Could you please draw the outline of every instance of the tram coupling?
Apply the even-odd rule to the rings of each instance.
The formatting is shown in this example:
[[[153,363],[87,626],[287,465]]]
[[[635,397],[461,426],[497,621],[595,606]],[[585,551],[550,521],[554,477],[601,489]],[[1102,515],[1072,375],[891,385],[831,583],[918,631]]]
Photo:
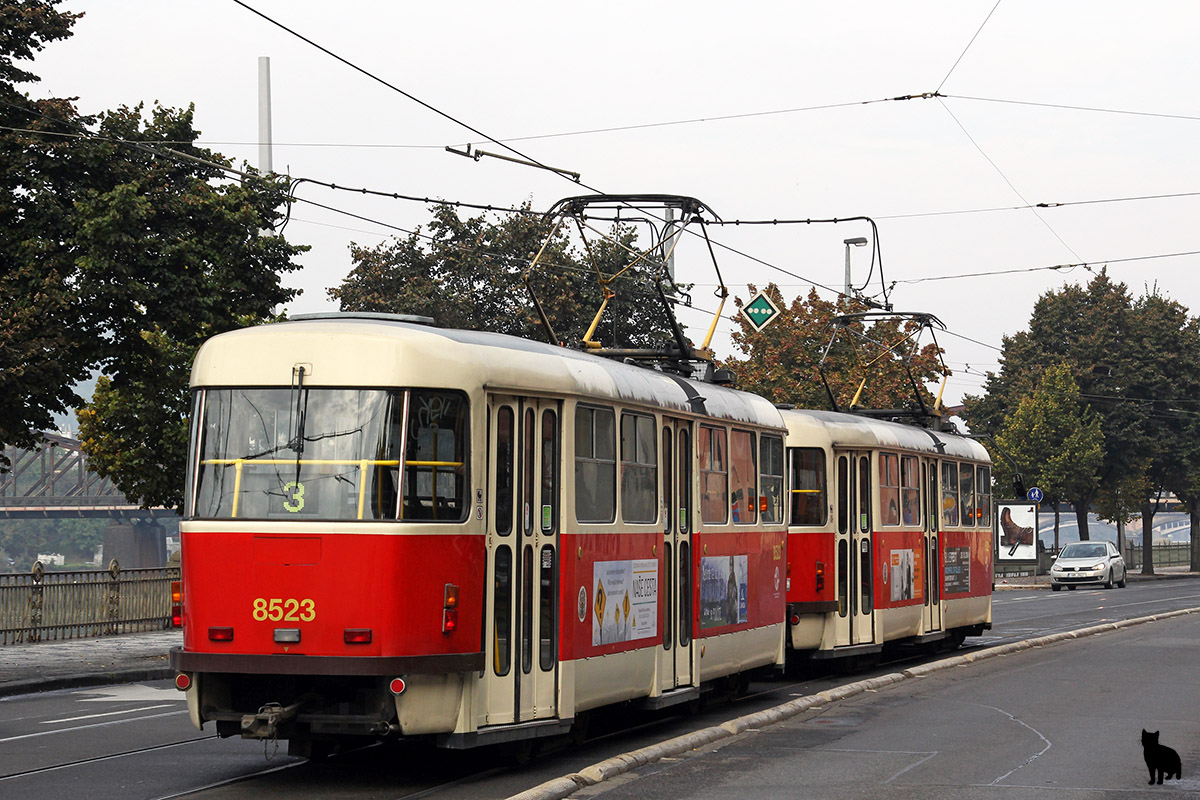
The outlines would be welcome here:
[[[246,714],[241,717],[241,736],[245,739],[279,739],[280,727],[289,724],[296,716],[303,703],[298,702],[285,707],[277,703],[270,703],[262,706],[256,714]]]

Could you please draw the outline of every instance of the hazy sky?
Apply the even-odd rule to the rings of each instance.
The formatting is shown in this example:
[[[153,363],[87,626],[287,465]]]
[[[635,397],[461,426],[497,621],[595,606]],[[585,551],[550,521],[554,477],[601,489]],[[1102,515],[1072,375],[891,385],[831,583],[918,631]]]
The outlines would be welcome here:
[[[946,401],[979,391],[983,371],[994,368],[1002,335],[1023,329],[1039,294],[1092,277],[1082,263],[1104,266],[1136,295],[1152,285],[1200,314],[1199,162],[1191,150],[1199,135],[1200,3],[1175,1],[1021,0],[688,3],[436,2],[330,2],[247,0],[247,4],[432,107],[541,161],[581,173],[585,184],[610,193],[650,192],[695,195],[726,220],[869,217],[877,220],[885,279],[896,309],[934,313],[948,328],[938,336],[952,370]],[[28,90],[35,96],[78,96],[82,113],[141,103],[181,107],[194,102],[202,143],[237,160],[257,165],[257,58],[271,57],[275,170],[345,186],[506,206],[529,200],[538,210],[585,189],[551,173],[489,159],[477,162],[445,152],[445,145],[487,144],[460,125],[347,66],[230,0],[67,0],[64,9],[87,12],[70,39],[45,49],[32,69],[44,79]],[[786,297],[843,284],[845,238],[874,235],[864,222],[830,225],[716,228],[712,237],[759,260],[721,253],[720,268],[733,293],[747,299],[746,283],[780,283]],[[299,203],[285,235],[312,248],[291,283],[304,290],[291,312],[332,310],[326,291],[350,271],[349,242],[372,246],[397,233],[383,226]],[[298,196],[408,230],[430,219],[424,205],[305,186]],[[698,245],[683,244],[677,277],[697,284],[696,303],[713,311],[711,267]],[[853,251],[855,282],[868,278],[869,247]],[[718,354],[728,354],[728,321],[720,323]],[[691,329],[707,328],[709,316],[684,314]],[[946,97],[893,101],[886,99],[935,92]]]

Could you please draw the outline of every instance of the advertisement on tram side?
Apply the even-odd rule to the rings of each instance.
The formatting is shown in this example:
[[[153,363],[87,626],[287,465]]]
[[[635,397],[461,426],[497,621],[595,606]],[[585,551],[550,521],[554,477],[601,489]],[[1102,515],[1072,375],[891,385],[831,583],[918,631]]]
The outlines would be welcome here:
[[[593,565],[593,586],[592,645],[597,646],[657,637],[658,603],[658,559],[632,560],[597,562]]]

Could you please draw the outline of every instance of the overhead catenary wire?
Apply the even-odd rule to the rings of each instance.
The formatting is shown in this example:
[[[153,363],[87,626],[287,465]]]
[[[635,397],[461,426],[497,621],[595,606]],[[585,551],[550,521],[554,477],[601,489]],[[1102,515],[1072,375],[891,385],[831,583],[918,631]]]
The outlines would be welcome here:
[[[938,86],[937,91],[939,93],[953,73],[957,68],[989,21],[1003,0],[997,0],[996,2],[967,44],[941,82]]]

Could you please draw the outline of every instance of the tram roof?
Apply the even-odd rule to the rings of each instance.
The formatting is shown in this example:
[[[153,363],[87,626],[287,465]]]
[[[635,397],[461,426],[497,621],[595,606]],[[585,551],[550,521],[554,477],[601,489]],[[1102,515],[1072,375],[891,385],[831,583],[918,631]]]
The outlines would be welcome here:
[[[803,436],[810,441],[816,441],[820,437],[828,437],[827,442],[830,446],[871,448],[891,448],[984,461],[991,461],[987,451],[978,441],[962,436],[935,431],[916,426],[841,412],[788,409],[781,412],[790,433]]]
[[[192,386],[291,386],[294,365],[306,364],[306,386],[341,386],[463,388],[481,385],[489,390],[533,394],[563,394],[581,398],[629,402],[693,413],[697,412],[733,421],[779,428],[784,427],[779,411],[765,398],[718,385],[693,381],[653,369],[630,365],[571,349],[497,333],[440,328],[392,315],[328,314],[246,328],[212,337],[200,349],[192,366]]]

